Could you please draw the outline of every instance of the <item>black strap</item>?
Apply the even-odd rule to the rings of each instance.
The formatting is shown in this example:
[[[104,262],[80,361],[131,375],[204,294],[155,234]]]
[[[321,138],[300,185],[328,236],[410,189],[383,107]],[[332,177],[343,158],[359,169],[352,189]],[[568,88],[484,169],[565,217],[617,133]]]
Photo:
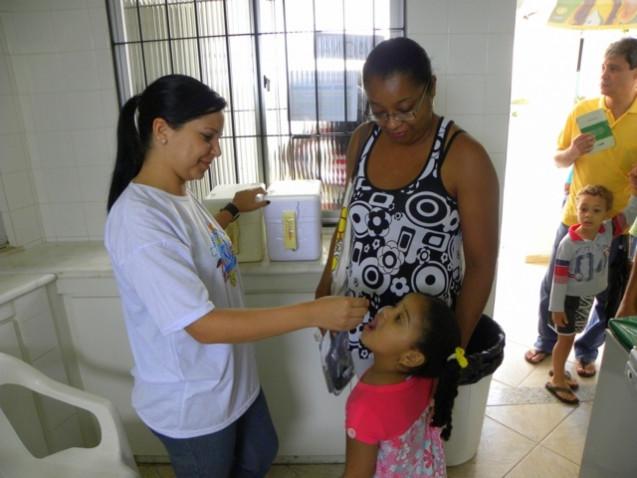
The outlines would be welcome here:
[[[352,174],[349,181],[352,181],[358,174],[361,161],[361,156],[366,146],[370,139],[379,129],[378,125],[372,122],[368,122],[366,126],[367,130],[362,132],[362,138],[359,143],[354,162],[352,170]]]
[[[457,129],[451,136],[447,142],[447,137],[450,131],[453,124],[453,120],[449,124],[445,133],[445,137],[443,141],[443,149],[440,156],[439,161],[439,167],[441,167],[453,143],[459,134],[466,132],[462,129]]]

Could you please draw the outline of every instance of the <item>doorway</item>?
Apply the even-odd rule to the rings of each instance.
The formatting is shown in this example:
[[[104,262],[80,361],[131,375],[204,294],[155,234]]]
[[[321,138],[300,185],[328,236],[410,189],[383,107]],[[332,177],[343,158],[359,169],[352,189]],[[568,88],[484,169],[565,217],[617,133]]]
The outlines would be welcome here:
[[[599,74],[604,52],[609,44],[627,35],[635,36],[635,30],[627,31],[612,29],[584,31],[551,27],[546,23],[555,3],[544,1],[520,2],[516,17],[512,79],[512,95],[506,168],[502,205],[502,223],[494,316],[507,332],[507,344],[512,342],[522,349],[532,345],[537,335],[537,313],[540,283],[546,269],[555,233],[561,218],[561,207],[568,170],[557,168],[553,162],[557,138],[569,112],[578,99],[599,96]],[[576,73],[581,38],[583,40],[580,73]]]

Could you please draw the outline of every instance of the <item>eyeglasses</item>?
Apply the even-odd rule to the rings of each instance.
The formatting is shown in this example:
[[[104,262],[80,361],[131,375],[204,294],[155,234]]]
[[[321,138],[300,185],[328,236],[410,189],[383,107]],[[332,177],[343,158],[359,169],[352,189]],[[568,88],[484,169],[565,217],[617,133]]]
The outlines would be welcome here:
[[[428,90],[426,85],[416,105],[410,110],[405,112],[387,113],[385,112],[376,114],[371,112],[366,115],[368,119],[377,123],[388,123],[392,117],[396,122],[404,122],[413,121],[416,117],[422,105],[424,99]]]

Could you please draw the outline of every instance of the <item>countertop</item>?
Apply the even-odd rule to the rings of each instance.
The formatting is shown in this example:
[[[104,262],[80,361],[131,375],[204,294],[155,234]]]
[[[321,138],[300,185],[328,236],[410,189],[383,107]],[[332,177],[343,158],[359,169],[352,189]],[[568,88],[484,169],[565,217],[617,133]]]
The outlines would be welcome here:
[[[84,242],[59,242],[43,243],[26,249],[18,248],[0,253],[0,274],[25,273],[51,273],[59,275],[70,273],[112,273],[110,261],[102,242],[98,241],[86,241]]]
[[[0,276],[0,304],[4,304],[47,284],[54,281],[57,277],[53,274],[47,273],[45,274],[12,274]]]
[[[60,278],[85,277],[112,277],[112,270],[109,257],[101,241],[83,241],[81,242],[47,242],[26,249],[18,248],[0,252],[0,279],[7,275],[22,274],[54,274]],[[251,263],[241,262],[239,266],[242,276],[314,274],[321,274],[326,260],[332,229],[324,228],[323,233],[323,247],[321,259],[313,261],[269,261],[267,258],[261,262]]]

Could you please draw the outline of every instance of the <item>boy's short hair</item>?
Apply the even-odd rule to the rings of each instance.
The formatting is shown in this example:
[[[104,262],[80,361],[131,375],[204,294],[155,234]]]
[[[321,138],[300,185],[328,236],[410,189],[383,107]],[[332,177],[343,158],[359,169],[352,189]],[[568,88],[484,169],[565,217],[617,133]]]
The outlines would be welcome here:
[[[606,204],[608,210],[612,209],[613,203],[613,193],[605,187],[601,185],[586,185],[579,190],[576,195],[576,202],[578,202],[581,196],[585,195],[592,196],[596,196],[600,197],[605,200]]]

